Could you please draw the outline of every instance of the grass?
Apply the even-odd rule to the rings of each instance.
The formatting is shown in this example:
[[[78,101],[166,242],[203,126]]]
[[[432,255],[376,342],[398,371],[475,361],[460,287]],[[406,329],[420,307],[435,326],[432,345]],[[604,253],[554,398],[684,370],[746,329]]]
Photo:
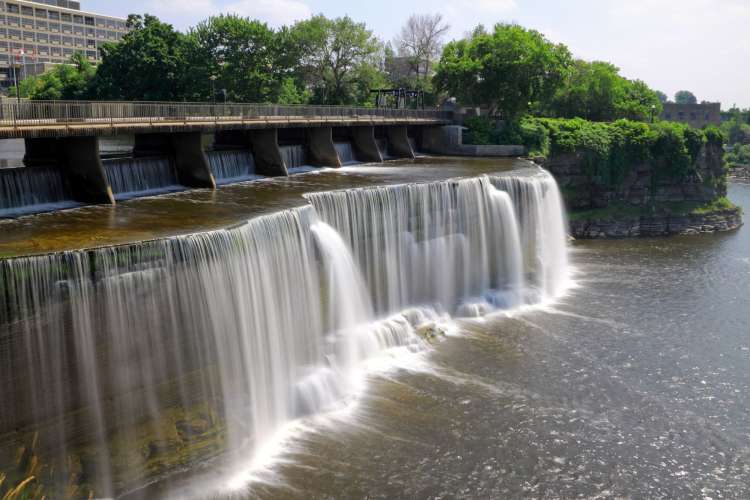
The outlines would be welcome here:
[[[703,215],[715,212],[740,209],[724,196],[707,203],[693,202],[664,202],[646,206],[635,206],[623,203],[614,203],[605,208],[573,211],[568,214],[571,221],[588,220],[629,219],[660,214],[679,215]]]

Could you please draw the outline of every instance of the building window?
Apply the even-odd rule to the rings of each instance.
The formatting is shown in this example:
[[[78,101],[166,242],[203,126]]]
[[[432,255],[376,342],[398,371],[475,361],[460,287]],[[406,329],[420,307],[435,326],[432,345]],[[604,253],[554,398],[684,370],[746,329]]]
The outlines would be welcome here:
[[[58,45],[61,43],[61,39],[60,35],[51,35],[49,38],[49,43],[54,45]]]
[[[20,18],[13,16],[7,16],[6,21],[8,26],[20,26]]]
[[[24,31],[23,34],[23,39],[27,41],[34,41],[35,39],[34,33],[29,31]]]
[[[82,24],[84,23],[84,19],[83,16],[79,15],[73,15],[73,22],[75,23]]]
[[[32,7],[26,6],[22,6],[21,11],[22,14],[28,16],[32,16],[34,15],[34,11]]]
[[[72,25],[62,25],[62,31],[69,34],[72,33],[73,28]]]
[[[72,17],[70,13],[62,13],[61,16],[61,20],[64,22],[72,22]]]
[[[45,21],[36,21],[35,26],[36,24],[36,29],[41,30],[47,30],[48,28],[48,23]]]
[[[60,31],[60,24],[56,23],[49,23],[49,31],[56,33],[59,33]]]
[[[35,15],[37,18],[41,18],[46,19],[47,17],[47,11],[44,9],[36,9],[35,11]]]
[[[12,39],[20,39],[21,37],[21,32],[20,30],[12,29],[8,29],[8,37]]]
[[[37,42],[40,43],[48,43],[49,39],[48,35],[46,34],[38,33],[37,36]]]
[[[104,39],[106,36],[106,31],[97,29],[96,32],[96,34],[97,38],[102,39]]]
[[[84,27],[75,25],[73,28],[73,31],[75,35],[78,35],[83,36],[85,33]]]
[[[72,37],[68,37],[64,36],[63,38],[62,36],[62,41],[63,45],[70,46],[74,45],[73,44],[73,41]]]
[[[59,12],[53,11],[49,11],[48,14],[49,19],[55,20],[59,20],[60,18]]]
[[[20,13],[19,5],[15,4],[8,3],[6,4],[7,8],[7,12],[12,13]]]
[[[89,26],[94,26],[95,24],[94,18],[92,17],[85,17],[85,24]]]
[[[31,19],[23,18],[22,21],[22,25],[24,28],[28,28],[33,29],[34,27],[34,21]]]

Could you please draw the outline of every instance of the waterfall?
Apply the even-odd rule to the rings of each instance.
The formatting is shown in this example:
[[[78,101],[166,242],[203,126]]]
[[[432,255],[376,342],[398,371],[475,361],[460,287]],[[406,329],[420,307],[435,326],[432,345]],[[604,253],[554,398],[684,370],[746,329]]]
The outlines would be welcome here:
[[[168,158],[123,158],[103,160],[104,172],[117,200],[168,192],[183,189],[179,184],[173,166]]]
[[[540,173],[520,178],[490,177],[311,194],[305,206],[255,218],[239,227],[123,246],[0,261],[1,332],[0,337],[0,435],[13,440],[36,431],[63,489],[72,476],[96,490],[96,497],[111,496],[154,479],[154,471],[176,470],[224,452],[230,462],[241,463],[290,420],[330,409],[363,389],[363,364],[385,352],[423,352],[427,346],[417,333],[419,327],[448,313],[472,314],[529,303],[560,292],[565,273],[565,235],[556,186],[550,175]],[[0,469],[14,459],[1,453],[18,447],[5,442],[0,447]],[[525,293],[528,287],[540,288],[540,293]]]
[[[21,167],[17,168],[0,169],[0,217],[22,215],[20,214],[48,211],[77,205],[72,200],[66,181],[61,170],[55,167]]]
[[[391,159],[394,157],[389,154],[388,142],[386,138],[376,138],[376,143],[381,154],[384,160]]]
[[[347,142],[337,142],[334,144],[338,155],[339,159],[343,165],[351,165],[357,163],[353,150],[351,143]]]
[[[255,165],[253,155],[248,151],[243,150],[227,151],[221,150],[207,152],[207,156],[214,176],[218,184],[226,184],[261,178],[264,176],[255,175]]]
[[[314,167],[305,164],[307,160],[304,145],[285,145],[280,147],[281,154],[289,174],[302,173],[314,170]]]

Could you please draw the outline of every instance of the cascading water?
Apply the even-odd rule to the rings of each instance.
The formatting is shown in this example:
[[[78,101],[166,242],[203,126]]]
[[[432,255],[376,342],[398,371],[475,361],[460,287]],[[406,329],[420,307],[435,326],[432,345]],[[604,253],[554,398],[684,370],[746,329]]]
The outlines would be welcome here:
[[[75,206],[63,174],[59,168],[53,167],[22,167],[16,168],[0,169],[0,217],[13,216],[28,213],[41,212]]]
[[[124,199],[142,196],[159,194],[184,189],[179,183],[173,166],[168,158],[121,158],[102,161],[105,173],[116,199]]]
[[[304,145],[285,145],[280,147],[281,154],[289,174],[302,173],[314,170],[314,167],[306,165],[306,157]]]
[[[351,143],[347,142],[338,142],[334,143],[339,159],[343,165],[351,165],[357,163]]]
[[[389,154],[388,142],[386,138],[376,138],[376,143],[384,161],[385,160],[394,158]]]
[[[308,206],[256,218],[240,227],[133,245],[1,261],[3,309],[0,313],[0,386],[5,403],[0,408],[0,435],[19,443],[34,434],[53,464],[39,473],[64,488],[74,481],[84,497],[90,487],[99,496],[112,496],[154,479],[153,472],[176,470],[221,453],[239,465],[289,420],[326,410],[362,389],[362,364],[385,350],[424,351],[417,327],[449,311],[470,314],[526,303],[560,292],[565,275],[565,236],[562,215],[552,213],[559,199],[552,176],[541,173],[517,179],[493,177],[312,194]],[[527,284],[541,290],[538,294],[525,293]],[[1,469],[14,457],[0,456]],[[18,449],[4,443],[0,450]]]
[[[255,174],[255,164],[253,156],[249,151],[227,150],[228,151],[221,150],[219,151],[211,151],[206,153],[214,176],[218,184],[226,184],[262,178],[264,177]]]

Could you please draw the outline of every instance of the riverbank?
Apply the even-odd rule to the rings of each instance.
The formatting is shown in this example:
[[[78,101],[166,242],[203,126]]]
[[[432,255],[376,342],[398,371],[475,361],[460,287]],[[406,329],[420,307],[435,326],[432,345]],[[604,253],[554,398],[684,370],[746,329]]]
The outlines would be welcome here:
[[[638,207],[622,204],[614,204],[606,208],[569,212],[570,234],[577,239],[591,239],[664,236],[724,232],[735,230],[743,225],[742,210],[724,196],[709,203],[662,203],[646,207]]]
[[[735,166],[730,166],[728,174],[730,180],[745,181],[750,181],[750,165],[733,165]]]

